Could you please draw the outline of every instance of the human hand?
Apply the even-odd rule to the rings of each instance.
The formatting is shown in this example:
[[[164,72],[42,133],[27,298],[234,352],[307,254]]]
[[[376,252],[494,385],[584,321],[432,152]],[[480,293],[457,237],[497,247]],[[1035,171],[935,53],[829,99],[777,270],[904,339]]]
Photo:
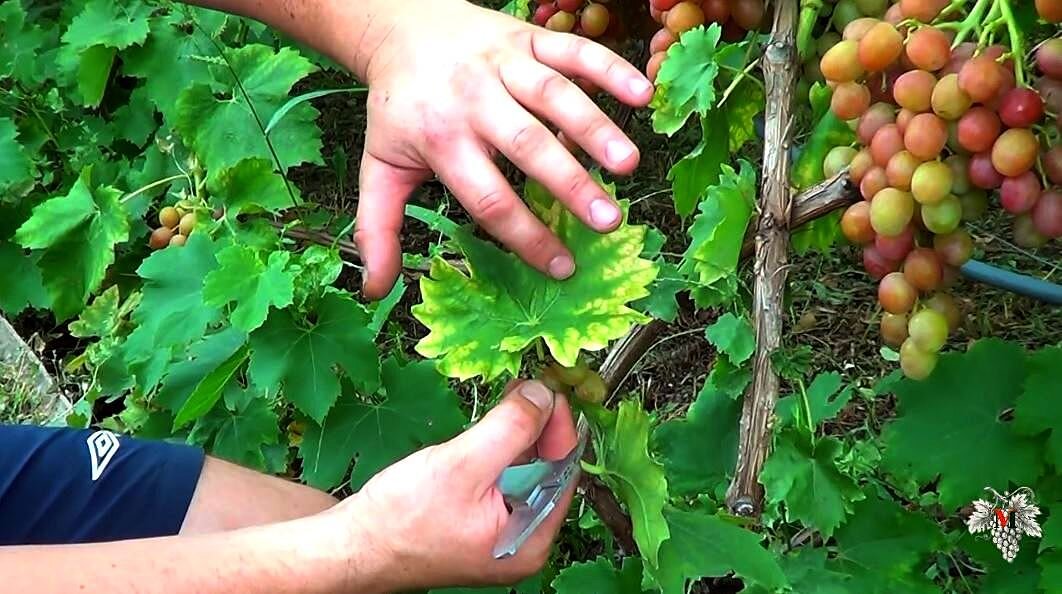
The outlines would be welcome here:
[[[355,237],[365,265],[362,290],[367,298],[382,298],[393,285],[401,265],[400,233],[406,199],[435,173],[476,221],[530,265],[559,280],[574,273],[574,259],[561,241],[524,205],[492,160],[499,152],[543,185],[587,225],[600,232],[613,231],[623,218],[617,206],[542,121],[551,122],[605,168],[618,175],[630,174],[640,161],[637,147],[569,77],[580,77],[635,107],[647,105],[653,93],[651,84],[636,68],[605,47],[572,34],[553,32],[462,0],[391,2],[374,21],[376,29],[365,33],[349,66],[364,65],[359,73],[369,84],[367,132],[360,174],[360,194]]]
[[[547,560],[553,540],[565,518],[575,488],[573,484],[550,515],[514,556],[497,561],[491,552],[510,516],[496,483],[506,466],[527,461],[536,455],[549,460],[563,459],[576,444],[577,434],[565,395],[555,394],[538,381],[509,384],[507,396],[473,427],[446,443],[424,449],[392,465],[371,479],[363,489],[324,514],[341,517],[334,525],[357,525],[346,548],[362,560],[371,549],[373,567],[387,567],[379,573],[394,581],[381,585],[382,591],[400,591],[419,588],[511,584],[538,571]]]

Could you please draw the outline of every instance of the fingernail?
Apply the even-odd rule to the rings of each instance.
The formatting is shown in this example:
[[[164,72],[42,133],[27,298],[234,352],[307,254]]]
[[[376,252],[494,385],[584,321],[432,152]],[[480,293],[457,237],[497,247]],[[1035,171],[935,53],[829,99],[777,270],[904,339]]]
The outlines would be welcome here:
[[[632,78],[628,83],[630,91],[637,95],[641,95],[648,91],[652,86],[650,82],[646,79],[640,77],[636,78]]]
[[[600,198],[593,201],[590,206],[590,216],[593,223],[600,228],[609,228],[620,218],[620,211],[609,199]]]
[[[553,258],[550,262],[548,266],[549,273],[554,279],[561,280],[568,278],[574,271],[574,262],[572,258],[566,255],[561,255]]]
[[[550,389],[540,382],[536,380],[528,380],[521,384],[518,390],[521,396],[533,403],[539,409],[545,411],[551,411],[553,406],[554,394]]]
[[[618,164],[626,160],[633,154],[634,150],[629,143],[617,140],[610,140],[606,145],[606,155],[610,162]]]

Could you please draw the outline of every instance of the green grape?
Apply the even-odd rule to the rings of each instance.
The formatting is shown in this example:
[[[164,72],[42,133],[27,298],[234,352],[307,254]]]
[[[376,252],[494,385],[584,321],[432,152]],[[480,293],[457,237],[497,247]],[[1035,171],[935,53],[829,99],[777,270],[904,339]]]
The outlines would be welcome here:
[[[944,316],[947,321],[949,332],[953,332],[960,326],[962,315],[961,310],[956,300],[950,294],[943,292],[937,292],[929,299],[924,302],[925,306],[929,309],[936,311]]]
[[[947,320],[943,314],[933,309],[926,308],[919,311],[910,317],[908,324],[909,339],[913,341],[918,349],[925,352],[938,352],[946,342],[949,332]]]
[[[953,178],[951,170],[945,163],[938,161],[929,161],[918,166],[911,179],[910,189],[915,199],[922,204],[934,204],[942,200],[953,191]]]
[[[914,212],[914,200],[910,193],[894,188],[885,188],[875,194],[871,202],[870,220],[875,232],[881,235],[890,236],[900,235],[912,219]]]
[[[943,162],[950,168],[952,175],[952,192],[960,196],[972,190],[972,187],[968,176],[969,158],[964,155],[953,155],[946,158]]]
[[[938,355],[936,352],[925,352],[918,348],[910,338],[903,342],[900,348],[900,365],[905,377],[917,381],[923,380],[930,376],[934,369],[937,363]]]
[[[945,234],[954,231],[958,226],[962,217],[962,206],[958,198],[953,195],[949,195],[937,203],[931,204],[923,204],[921,208],[921,219],[926,229],[934,234]]]
[[[823,169],[825,177],[830,178],[838,173],[850,164],[859,151],[851,147],[843,146],[838,146],[829,151],[823,161]]]
[[[959,86],[958,75],[949,74],[938,80],[934,88],[931,99],[931,104],[934,112],[939,116],[947,120],[955,120],[959,118],[969,110],[972,104],[972,98]]]
[[[908,326],[908,317],[904,314],[894,314],[886,312],[882,315],[879,329],[883,342],[889,346],[895,348],[899,348],[908,337],[907,324]]]

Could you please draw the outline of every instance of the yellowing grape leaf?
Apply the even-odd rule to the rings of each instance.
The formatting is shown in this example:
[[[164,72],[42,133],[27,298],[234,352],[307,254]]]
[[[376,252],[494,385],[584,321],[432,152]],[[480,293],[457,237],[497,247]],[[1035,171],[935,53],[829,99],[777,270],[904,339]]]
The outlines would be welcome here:
[[[654,263],[641,257],[646,227],[630,225],[626,220],[626,201],[621,201],[625,222],[613,233],[600,234],[585,226],[535,182],[528,182],[524,195],[529,204],[570,249],[576,261],[576,274],[564,281],[554,281],[521,261],[518,257],[472,235],[468,229],[456,229],[454,238],[465,256],[469,270],[468,276],[440,258],[433,260],[430,276],[421,277],[422,303],[412,307],[413,316],[431,331],[415,347],[425,357],[439,359],[439,369],[446,375],[464,380],[481,374],[488,381],[505,372],[517,375],[522,353],[542,338],[554,358],[564,366],[574,366],[580,350],[603,350],[611,340],[624,336],[634,324],[647,322],[649,318],[626,305],[650,294],[648,287],[659,271]]]
[[[221,307],[231,302],[236,302],[230,317],[233,326],[246,332],[251,332],[263,324],[271,307],[280,309],[292,304],[294,274],[286,269],[291,253],[283,250],[270,252],[266,261],[262,261],[262,255],[257,250],[241,245],[233,245],[220,250],[217,255],[218,267],[206,276],[203,288],[203,300],[208,306]]]

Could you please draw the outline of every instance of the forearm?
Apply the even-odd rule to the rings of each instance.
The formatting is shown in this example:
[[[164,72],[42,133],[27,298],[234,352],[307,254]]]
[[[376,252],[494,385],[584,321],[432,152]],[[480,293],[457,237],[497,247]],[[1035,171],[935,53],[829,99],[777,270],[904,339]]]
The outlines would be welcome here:
[[[137,593],[191,594],[210,591],[221,594],[286,593],[327,594],[345,592],[384,592],[387,588],[381,581],[386,575],[385,568],[374,560],[379,558],[374,551],[351,552],[349,540],[327,542],[324,535],[336,534],[335,526],[325,526],[321,523],[336,521],[324,515],[289,522],[208,535],[173,537],[78,545],[0,547],[0,573],[3,577],[5,592],[67,592],[88,591],[114,594]]]
[[[240,15],[260,21],[313,48],[351,70],[359,79],[367,82],[367,68],[373,52],[390,33],[400,11],[408,7],[410,3],[391,0],[181,0],[187,3]]]

